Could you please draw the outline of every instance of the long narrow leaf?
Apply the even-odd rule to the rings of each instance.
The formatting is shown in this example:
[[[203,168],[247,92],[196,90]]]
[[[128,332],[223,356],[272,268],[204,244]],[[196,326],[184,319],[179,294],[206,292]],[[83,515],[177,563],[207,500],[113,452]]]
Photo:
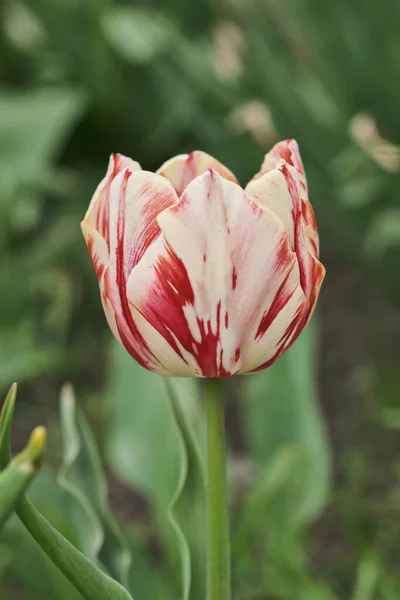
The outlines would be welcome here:
[[[176,532],[179,543],[181,557],[182,579],[182,600],[204,600],[206,592],[206,540],[205,536],[206,512],[205,482],[203,462],[195,435],[182,407],[180,398],[173,380],[164,378],[164,385],[178,435],[180,459],[180,473],[177,487],[168,508],[168,518]]]
[[[106,568],[109,573],[126,587],[128,583],[128,573],[132,562],[129,548],[108,508],[106,500],[106,484],[94,438],[82,411],[77,409],[72,386],[66,385],[63,389],[61,395],[61,419],[64,444],[64,461],[58,476],[58,484],[71,495],[80,509],[77,516],[78,524],[82,534],[83,542],[88,550],[87,555],[95,561],[99,560]]]
[[[85,600],[131,600],[131,596],[121,585],[101,571],[56,530],[47,521],[28,500],[24,499],[17,508],[17,515],[36,541],[54,563],[66,576],[81,593]]]
[[[10,449],[11,431],[11,427],[17,391],[17,385],[15,382],[11,387],[7,395],[3,405],[0,417],[0,471],[6,468],[11,458]]]

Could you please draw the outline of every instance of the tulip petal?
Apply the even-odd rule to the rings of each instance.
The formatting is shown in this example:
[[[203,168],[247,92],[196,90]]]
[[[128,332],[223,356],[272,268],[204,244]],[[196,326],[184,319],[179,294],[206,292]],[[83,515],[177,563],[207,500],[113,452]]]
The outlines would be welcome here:
[[[295,226],[294,221],[295,213],[292,196],[289,191],[286,179],[281,170],[274,169],[266,173],[259,178],[250,181],[245,190],[259,205],[266,207],[273,211],[281,220],[287,232],[292,250],[295,250]]]
[[[110,255],[109,266],[104,276],[105,295],[108,299],[115,315],[118,332],[124,346],[140,364],[157,372],[164,372],[163,367],[148,347],[147,343],[139,331],[130,311],[126,293],[127,281],[131,271],[140,260],[146,250],[161,233],[156,218],[158,213],[177,202],[177,197],[170,183],[160,176],[143,171],[132,172],[126,169],[114,178],[110,186],[109,235],[109,247]]]
[[[313,256],[318,258],[319,252],[319,240],[314,211],[308,199],[308,191],[305,172],[297,143],[294,139],[288,139],[275,145],[265,156],[261,169],[249,183],[246,190],[259,201],[256,197],[262,194],[262,183],[268,180],[266,174],[272,173],[286,163],[296,171],[299,188],[299,195],[301,199],[301,212],[307,247]],[[275,201],[272,206],[267,200],[266,205],[271,207],[286,224],[288,219],[287,209],[287,205],[280,207],[277,206],[278,197],[275,193]]]
[[[109,255],[108,248],[105,240],[96,230],[82,222],[81,227],[87,244],[99,284],[101,299],[106,318],[112,332],[119,342],[123,343],[119,332],[114,309],[107,293],[107,282],[108,278],[107,273],[108,269]]]
[[[285,308],[284,319],[269,340],[270,345],[258,359],[262,361],[277,353],[277,347],[300,306],[304,304],[304,295],[300,286],[299,266],[282,223],[269,209],[257,205],[240,187],[211,170],[189,183],[179,203],[159,214],[158,221],[163,234],[149,248],[132,272],[128,282],[127,294],[134,315],[136,310],[143,318],[138,327],[165,368],[174,373],[177,357],[187,364],[187,369],[193,375],[223,377],[242,371],[245,365],[255,368],[251,347],[265,339],[265,331],[256,335],[269,310],[270,328]],[[159,356],[156,341],[147,338],[142,325],[147,322],[168,342]]]
[[[232,172],[216,159],[204,152],[200,151],[195,151],[188,154],[179,155],[167,161],[158,169],[157,173],[170,181],[179,196],[181,195],[189,183],[198,176],[201,175],[209,169],[212,169],[228,180],[238,183],[236,178]]]
[[[247,343],[246,359],[241,372],[245,373],[260,370],[269,366],[295,341],[300,332],[298,324],[306,308],[306,303],[303,291],[298,280],[299,275],[297,264],[289,272],[274,296],[272,303],[268,298],[268,303],[258,320],[258,328],[252,331]]]
[[[279,164],[282,160],[294,167],[297,172],[301,187],[307,195],[307,185],[305,173],[297,142],[293,139],[288,139],[278,143],[266,154],[259,173],[255,175],[254,179],[255,179],[277,168]]]
[[[100,283],[100,291],[101,299],[105,315],[109,326],[112,332],[118,341],[123,344],[119,331],[117,322],[115,312],[112,305],[110,300],[107,295],[106,281],[106,277],[103,277]]]
[[[252,180],[245,189],[257,203],[271,209],[281,220],[288,234],[291,246],[296,252],[299,261],[302,285],[305,295],[309,298],[314,286],[314,282],[320,269],[318,259],[318,233],[314,213],[310,204],[304,196],[304,188],[301,184],[298,171],[285,160],[281,160],[274,170],[270,170],[260,177]]]
[[[85,239],[99,283],[101,280],[109,261],[109,250],[105,239],[97,230],[90,226],[85,222],[81,222],[81,229]]]
[[[296,170],[285,162],[278,168],[285,178],[289,192],[292,198],[295,248],[300,270],[300,281],[307,300],[310,302],[314,291],[316,282],[321,276],[323,267],[316,257],[314,252],[317,250],[314,245],[314,251],[311,251],[313,247],[307,234],[307,230],[303,218],[303,208],[304,204],[301,195],[301,191]]]
[[[105,239],[108,245],[109,239],[109,195],[111,182],[120,172],[127,168],[131,171],[140,171],[141,167],[138,163],[120,154],[111,154],[108,167],[105,177],[98,186],[94,194],[84,219],[83,223],[98,231],[101,236]]]
[[[305,235],[308,248],[312,255],[317,259],[319,255],[319,238],[315,215],[314,211],[310,203],[307,198],[302,198],[302,215]]]
[[[142,171],[133,173],[128,168],[115,177],[110,186],[110,253],[113,259],[114,267],[117,260],[116,253],[123,257],[123,270],[126,280],[135,265],[139,262],[147,248],[160,235],[161,231],[157,221],[158,214],[178,202],[178,198],[172,186],[165,178],[150,172]]]

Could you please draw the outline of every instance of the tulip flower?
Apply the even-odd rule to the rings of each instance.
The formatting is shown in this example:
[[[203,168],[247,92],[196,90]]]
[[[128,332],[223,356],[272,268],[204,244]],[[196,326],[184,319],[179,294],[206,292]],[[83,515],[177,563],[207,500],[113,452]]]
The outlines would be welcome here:
[[[219,378],[258,371],[269,366],[294,342],[309,320],[315,306],[325,271],[318,259],[319,247],[318,231],[313,210],[309,200],[305,173],[296,142],[289,140],[278,143],[266,156],[260,170],[243,190],[232,172],[208,154],[197,151],[170,159],[154,173],[143,171],[137,162],[118,154],[112,155],[106,175],[98,187],[82,224],[82,228],[98,279],[105,313],[112,332],[131,355],[145,368],[163,375],[208,377]]]

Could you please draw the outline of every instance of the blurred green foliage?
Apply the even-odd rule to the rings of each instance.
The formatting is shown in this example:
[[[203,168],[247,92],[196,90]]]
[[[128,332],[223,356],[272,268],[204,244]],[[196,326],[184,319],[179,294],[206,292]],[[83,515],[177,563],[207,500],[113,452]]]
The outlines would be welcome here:
[[[79,227],[93,191],[105,172],[108,155],[116,150],[140,161],[144,169],[154,169],[172,155],[199,148],[217,156],[245,183],[258,169],[264,153],[280,138],[295,137],[299,142],[320,227],[323,255],[343,258],[375,283],[396,307],[400,302],[400,211],[398,200],[400,177],[400,94],[397,80],[400,49],[400,4],[394,0],[336,0],[328,4],[315,0],[220,0],[131,2],[120,0],[4,0],[0,7],[0,346],[0,388],[4,389],[15,379],[29,383],[29,390],[43,390],[42,381],[72,379],[85,392],[107,467],[148,504],[125,526],[132,557],[129,581],[136,600],[176,598],[179,550],[165,514],[179,480],[181,440],[155,379],[138,369],[120,349],[109,351],[110,338],[99,300],[97,285]],[[368,457],[349,453],[344,490],[331,492],[328,444],[317,407],[315,364],[318,356],[312,331],[306,332],[290,353],[268,371],[242,383],[241,423],[247,459],[243,482],[240,460],[231,459],[234,580],[237,600],[396,600],[400,595],[400,579],[391,568],[399,531],[391,521],[398,518],[398,471],[390,475],[393,479],[381,520],[371,523],[362,506],[362,475],[369,470]],[[76,593],[13,521],[0,539],[0,573],[7,600],[41,598],[73,600]],[[42,510],[81,550],[100,529],[111,545],[117,543],[99,478],[97,513],[85,518],[94,528],[83,541],[78,524],[85,514],[85,502],[73,493],[79,473],[68,467],[59,488],[50,473],[34,482],[32,494]],[[349,540],[337,563],[307,560],[310,523],[329,502],[345,521]],[[383,377],[375,379],[376,392],[386,404],[380,415],[386,427],[399,428],[399,379],[390,369],[391,356]],[[191,382],[179,390],[194,401],[183,403],[200,448],[203,440],[201,412]],[[324,540],[319,553],[334,557],[335,540]],[[203,544],[193,528],[185,533],[197,549]],[[187,514],[187,506],[180,504],[175,518]],[[190,499],[192,480],[182,496]]]

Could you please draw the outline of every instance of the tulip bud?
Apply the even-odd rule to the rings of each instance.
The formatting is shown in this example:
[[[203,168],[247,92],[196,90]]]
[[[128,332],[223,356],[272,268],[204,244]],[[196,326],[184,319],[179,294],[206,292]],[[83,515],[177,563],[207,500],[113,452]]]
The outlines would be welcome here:
[[[106,176],[97,188],[82,225],[83,231],[99,282],[102,302],[109,325],[116,338],[140,364],[150,370],[164,375],[210,377],[221,377],[252,372],[268,367],[293,343],[311,317],[326,270],[318,260],[319,246],[318,232],[313,210],[309,201],[305,173],[296,142],[288,140],[278,144],[266,155],[260,171],[243,190],[233,174],[214,158],[202,152],[180,155],[168,161],[155,173],[143,171],[138,163],[120,155],[112,155]]]

